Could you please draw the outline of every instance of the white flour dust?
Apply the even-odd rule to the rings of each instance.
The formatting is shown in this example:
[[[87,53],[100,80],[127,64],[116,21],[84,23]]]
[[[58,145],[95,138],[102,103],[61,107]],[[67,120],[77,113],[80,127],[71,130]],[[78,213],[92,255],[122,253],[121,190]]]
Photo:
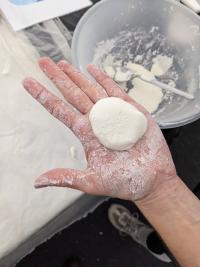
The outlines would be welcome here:
[[[108,72],[112,78],[115,74],[111,66],[123,68],[130,62],[142,65],[144,67],[149,71],[153,68],[155,72],[159,72],[159,80],[169,85],[176,86],[180,79],[183,79],[183,74],[184,65],[182,59],[179,59],[177,55],[177,51],[176,47],[168,43],[165,37],[159,33],[159,27],[152,26],[149,32],[146,31],[142,28],[133,28],[132,31],[126,31],[120,32],[118,36],[99,43],[96,48],[93,59],[93,63],[104,70],[106,64],[108,67]],[[165,110],[166,103],[172,103],[173,100],[180,101],[180,97],[170,92],[163,91],[163,95],[162,102],[154,115],[156,116]],[[131,80],[124,82],[118,82],[121,87],[126,91],[129,92],[133,87]],[[154,64],[159,61],[162,65],[161,68]]]

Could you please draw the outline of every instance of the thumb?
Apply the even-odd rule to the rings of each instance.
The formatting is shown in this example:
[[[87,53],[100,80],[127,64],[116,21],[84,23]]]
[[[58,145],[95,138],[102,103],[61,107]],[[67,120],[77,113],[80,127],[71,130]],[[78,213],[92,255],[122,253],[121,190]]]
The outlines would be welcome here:
[[[93,194],[97,194],[99,193],[94,191],[95,188],[94,183],[97,178],[94,171],[88,168],[88,169],[84,170],[64,169],[55,169],[47,172],[38,177],[35,182],[35,186],[36,188],[40,188],[50,186],[62,187],[66,187],[80,190],[84,192]]]

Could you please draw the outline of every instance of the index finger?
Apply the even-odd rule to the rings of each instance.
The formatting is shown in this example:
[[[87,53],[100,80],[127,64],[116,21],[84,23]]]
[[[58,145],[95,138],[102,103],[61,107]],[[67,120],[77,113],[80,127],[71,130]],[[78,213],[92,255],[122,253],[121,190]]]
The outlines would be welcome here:
[[[117,83],[106,74],[102,71],[93,65],[91,63],[88,67],[88,70],[90,74],[94,77],[97,82],[103,86],[107,93],[109,97],[117,97],[122,99],[134,105],[136,108],[147,116],[148,114],[148,116],[150,115],[148,111],[142,106],[131,98]]]
[[[125,99],[123,98],[127,98],[127,94],[117,85],[113,79],[112,79],[98,68],[97,69],[94,65],[90,64],[88,67],[88,70],[89,72],[95,79],[106,91],[109,97],[110,96],[119,97]]]

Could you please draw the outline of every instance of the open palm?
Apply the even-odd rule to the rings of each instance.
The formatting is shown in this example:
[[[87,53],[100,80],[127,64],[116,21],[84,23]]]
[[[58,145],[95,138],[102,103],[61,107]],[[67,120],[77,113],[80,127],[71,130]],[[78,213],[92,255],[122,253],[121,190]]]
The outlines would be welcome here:
[[[140,199],[146,196],[164,181],[173,178],[176,173],[171,156],[164,138],[159,128],[147,111],[135,102],[111,79],[98,69],[91,65],[88,68],[89,72],[95,79],[98,83],[94,83],[90,81],[67,62],[63,61],[57,65],[48,58],[42,58],[39,62],[40,67],[55,84],[63,95],[67,102],[63,101],[51,93],[34,79],[30,78],[25,79],[24,86],[28,92],[50,112],[55,117],[69,127],[80,140],[84,147],[88,165],[87,170],[58,169],[52,170],[40,176],[36,181],[36,187],[55,186],[68,187],[81,190],[90,194],[105,195],[132,200]],[[113,151],[108,149],[101,145],[93,133],[91,127],[88,116],[93,105],[103,97],[118,97],[132,104],[145,114],[148,121],[148,130],[139,142],[131,149],[127,151]],[[75,109],[66,103],[69,102]]]

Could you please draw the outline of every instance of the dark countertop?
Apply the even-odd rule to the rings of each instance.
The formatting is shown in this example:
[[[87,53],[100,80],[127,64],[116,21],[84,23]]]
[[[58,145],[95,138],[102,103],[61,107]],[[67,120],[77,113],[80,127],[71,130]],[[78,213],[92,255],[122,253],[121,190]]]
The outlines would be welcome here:
[[[107,218],[107,210],[111,203],[122,203],[134,212],[138,209],[130,202],[113,199],[108,200],[110,201],[104,203],[85,218],[75,223],[40,246],[33,252],[20,262],[16,267],[68,267],[67,261],[70,256],[75,256],[80,259],[82,267],[91,267],[95,266],[104,267],[133,267],[152,267],[177,266],[173,263],[167,264],[159,261],[133,241],[129,237],[120,235],[111,225]],[[189,125],[169,130],[164,130],[163,132],[170,148],[179,175],[192,191],[200,181],[200,120]],[[73,31],[78,21],[87,9],[62,17],[62,20],[69,30]],[[140,213],[140,217],[143,221],[144,219]]]

